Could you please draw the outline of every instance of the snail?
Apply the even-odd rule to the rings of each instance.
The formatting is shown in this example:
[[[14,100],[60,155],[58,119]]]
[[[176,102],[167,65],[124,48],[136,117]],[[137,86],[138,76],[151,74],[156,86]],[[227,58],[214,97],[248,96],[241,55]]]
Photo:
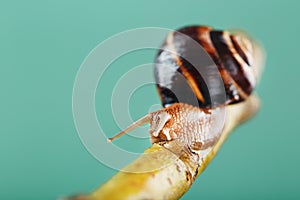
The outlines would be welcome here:
[[[157,54],[155,60],[154,73],[158,92],[164,109],[150,113],[135,122],[127,128],[107,141],[111,141],[146,123],[150,123],[150,134],[152,143],[166,142],[173,140],[177,140],[185,144],[194,152],[206,150],[213,147],[220,136],[223,126],[220,126],[213,134],[211,130],[214,124],[218,122],[218,117],[225,106],[241,102],[245,100],[253,91],[260,73],[255,61],[259,58],[259,46],[247,34],[216,30],[208,26],[188,26],[169,33]]]

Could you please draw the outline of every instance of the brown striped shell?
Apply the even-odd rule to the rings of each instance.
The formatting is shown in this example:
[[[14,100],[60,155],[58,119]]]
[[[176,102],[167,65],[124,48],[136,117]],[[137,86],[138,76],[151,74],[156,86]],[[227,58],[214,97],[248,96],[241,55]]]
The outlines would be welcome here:
[[[157,86],[162,102],[165,107],[174,103],[180,102],[185,103],[199,107],[214,107],[221,105],[236,103],[242,101],[250,95],[254,88],[256,83],[253,62],[253,42],[248,36],[240,34],[232,34],[227,31],[219,31],[206,26],[190,26],[178,30],[169,34],[166,39],[157,55],[154,69]],[[204,49],[195,51],[195,47],[190,42],[191,38]],[[219,70],[212,75],[207,73],[215,66]],[[210,87],[215,91],[210,90],[207,84],[209,82],[217,82]],[[220,75],[222,83],[217,79]],[[194,60],[192,65],[190,59]],[[182,35],[189,36],[184,38]]]

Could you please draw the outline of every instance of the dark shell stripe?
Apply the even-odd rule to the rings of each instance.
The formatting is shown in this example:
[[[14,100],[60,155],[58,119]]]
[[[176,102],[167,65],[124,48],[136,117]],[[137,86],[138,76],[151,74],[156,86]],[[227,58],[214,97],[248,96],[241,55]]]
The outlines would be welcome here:
[[[242,88],[245,93],[249,95],[252,91],[253,89],[249,81],[246,77],[246,75],[244,72],[243,67],[235,58],[233,54],[230,50],[228,44],[231,41],[224,40],[226,39],[222,36],[224,32],[220,31],[211,31],[210,33],[211,39],[215,48],[217,51],[220,58],[221,59],[224,66],[237,84]]]
[[[247,64],[248,65],[250,66],[250,64],[247,56],[242,49],[238,43],[235,37],[236,36],[230,35],[230,38],[233,45],[236,50],[240,56]]]
[[[210,33],[213,29],[209,27],[198,27],[197,32],[197,38],[199,39],[199,43],[208,53],[216,64],[217,66],[221,67],[222,65],[222,63],[211,41],[210,37]]]

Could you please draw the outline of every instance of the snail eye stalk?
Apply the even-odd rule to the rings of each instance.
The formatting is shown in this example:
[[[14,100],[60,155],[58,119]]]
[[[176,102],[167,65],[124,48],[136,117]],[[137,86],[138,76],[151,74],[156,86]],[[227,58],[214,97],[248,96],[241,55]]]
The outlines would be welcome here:
[[[125,129],[123,130],[119,133],[115,135],[107,140],[108,142],[112,142],[112,141],[133,130],[144,124],[146,124],[150,122],[150,114],[148,114],[144,116],[133,123]]]

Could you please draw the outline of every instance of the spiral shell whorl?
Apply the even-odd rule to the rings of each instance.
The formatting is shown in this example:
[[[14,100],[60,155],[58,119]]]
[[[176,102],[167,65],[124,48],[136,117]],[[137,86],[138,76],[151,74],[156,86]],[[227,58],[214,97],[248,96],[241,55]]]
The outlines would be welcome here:
[[[178,30],[169,34],[162,46],[162,50],[158,54],[156,58],[155,72],[155,76],[159,93],[164,106],[170,105],[174,103],[181,102],[200,107],[214,107],[220,105],[236,103],[242,101],[251,94],[256,84],[255,66],[253,66],[254,54],[254,41],[247,36],[239,33],[231,33],[227,31],[223,31],[215,30],[210,27],[204,26],[190,26]],[[218,68],[218,76],[221,76],[224,85],[226,97],[214,104],[211,99],[212,92],[208,90],[206,83],[202,77],[207,75],[198,74],[197,70],[206,67],[208,61],[205,60],[205,53],[209,55],[211,59]],[[199,66],[193,66],[185,59],[184,55],[197,54],[185,39],[179,36],[183,34],[194,40],[203,48],[205,52],[198,52]],[[196,96],[198,105],[191,101],[192,96]],[[178,95],[184,97],[177,100]],[[170,49],[177,54],[167,51]],[[181,80],[180,76],[183,76],[185,80]],[[219,99],[217,95],[214,99]]]

